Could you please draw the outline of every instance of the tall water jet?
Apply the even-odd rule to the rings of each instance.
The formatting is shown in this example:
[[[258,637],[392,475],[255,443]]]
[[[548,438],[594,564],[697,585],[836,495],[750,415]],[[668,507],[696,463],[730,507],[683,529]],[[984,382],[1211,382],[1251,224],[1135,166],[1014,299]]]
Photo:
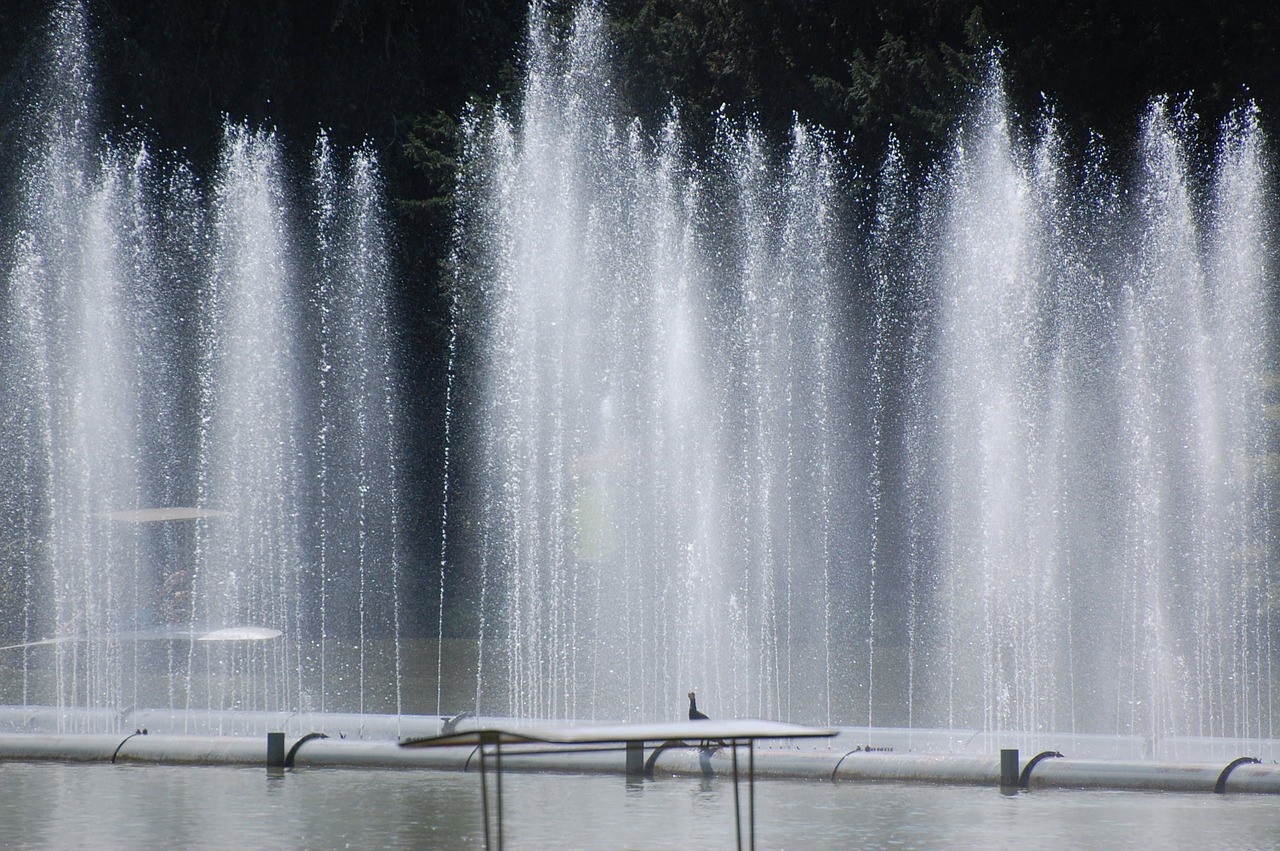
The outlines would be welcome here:
[[[1127,496],[1124,564],[1131,581],[1127,621],[1130,661],[1122,670],[1128,682],[1128,710],[1117,719],[1122,726],[1155,738],[1180,729],[1204,735],[1257,735],[1270,727],[1258,710],[1268,680],[1246,675],[1270,649],[1258,643],[1261,608],[1257,597],[1267,586],[1267,490],[1260,470],[1266,450],[1265,383],[1270,353],[1264,269],[1258,248],[1265,244],[1265,212],[1257,190],[1260,181],[1259,130],[1249,113],[1225,127],[1216,189],[1209,197],[1217,232],[1203,233],[1185,143],[1189,128],[1162,103],[1152,106],[1143,125],[1142,239],[1133,280],[1125,289],[1121,343]]]
[[[133,133],[115,141],[95,126],[84,10],[70,2],[54,10],[46,87],[35,95],[23,130],[33,141],[20,172],[22,204],[5,239],[3,422],[7,571],[21,603],[6,603],[1,665],[23,676],[5,679],[5,702],[111,707],[399,710],[399,406],[387,288],[390,271],[377,167],[367,150],[337,158],[322,139],[315,156],[313,206],[298,208],[282,144],[275,134],[232,125],[210,191],[187,166],[156,154]]]
[[[304,580],[320,598],[318,620],[311,602],[313,628],[318,628],[320,646],[309,648],[312,668],[319,666],[318,708],[330,694],[345,695],[343,704],[359,710],[399,711],[401,704],[400,514],[399,427],[401,416],[388,291],[391,276],[380,172],[370,149],[357,150],[344,170],[324,136],[320,137],[313,160],[319,283],[311,297],[319,351],[316,365],[319,401],[311,455],[314,513],[312,529],[314,574]],[[331,668],[327,643],[337,635],[348,660]]]
[[[1267,172],[1256,115],[1246,109],[1227,124],[1209,170],[1190,165],[1191,125],[1153,106],[1131,175],[1119,176],[1099,139],[1075,153],[1050,108],[1032,131],[1020,128],[993,69],[942,160],[919,175],[892,149],[871,195],[855,193],[826,134],[800,124],[785,142],[724,116],[702,157],[684,144],[677,116],[654,132],[621,117],[600,10],[587,3],[562,37],[535,3],[529,27],[527,77],[518,110],[469,117],[456,248],[459,372],[476,375],[474,405],[451,426],[476,426],[474,481],[481,651],[474,706],[480,712],[557,717],[672,717],[691,686],[713,712],[808,721],[1147,736],[1154,752],[1178,734],[1268,735],[1272,732],[1268,453]]]
[[[1221,462],[1226,472],[1222,504],[1221,547],[1231,556],[1221,577],[1226,595],[1221,612],[1227,612],[1216,648],[1222,661],[1218,676],[1224,698],[1221,714],[1209,727],[1209,733],[1274,735],[1276,714],[1273,673],[1275,632],[1270,610],[1275,588],[1269,561],[1273,556],[1273,516],[1275,503],[1267,468],[1276,428],[1266,406],[1274,397],[1274,324],[1269,317],[1276,304],[1269,296],[1271,275],[1268,248],[1272,212],[1266,187],[1273,176],[1264,153],[1257,108],[1239,109],[1222,127],[1207,269],[1213,283],[1208,310],[1216,332],[1217,386],[1227,389],[1222,395]]]
[[[950,178],[937,263],[939,316],[937,412],[940,416],[940,482],[945,513],[941,519],[939,556],[944,577],[938,601],[949,666],[958,671],[947,696],[949,724],[980,715],[982,729],[1034,729],[1038,701],[1054,693],[1056,611],[1048,602],[1058,579],[1055,501],[1059,474],[1053,371],[1059,341],[1051,337],[1049,285],[1062,282],[1047,277],[1032,180],[1015,161],[1007,110],[998,84],[990,87],[959,145]]]
[[[896,719],[892,722],[914,727],[919,707],[917,696],[926,690],[927,603],[931,600],[933,507],[925,499],[927,476],[934,466],[929,447],[928,341],[936,321],[928,294],[929,253],[914,248],[926,243],[920,236],[930,224],[930,192],[914,186],[896,139],[892,139],[877,181],[866,252],[870,291],[868,372],[869,450],[867,490],[869,509],[867,662],[869,679],[867,715],[868,727],[885,718]],[[903,685],[889,696],[894,702],[877,710],[874,676],[878,661]],[[877,624],[877,602],[886,599],[898,600],[897,625],[882,616]],[[896,657],[885,656],[884,649],[897,647]]]
[[[731,236],[728,251],[741,264],[726,290],[735,300],[723,318],[730,356],[719,361],[728,367],[725,400],[733,407],[736,432],[724,433],[720,449],[730,466],[733,485],[721,498],[734,519],[718,532],[734,541],[729,564],[743,573],[732,593],[751,635],[741,647],[744,681],[734,685],[735,704],[761,716],[832,718],[834,691],[847,692],[848,683],[833,683],[829,674],[851,663],[836,637],[859,625],[838,593],[853,554],[848,549],[851,468],[839,449],[851,439],[846,365],[850,352],[843,321],[850,313],[835,300],[844,244],[840,236],[842,194],[831,144],[820,132],[801,126],[794,128],[785,164],[775,165],[760,132],[749,126],[744,129],[722,127],[720,143],[737,206],[732,224],[715,226]]]
[[[943,522],[935,529],[939,563],[929,667],[945,688],[933,689],[936,723],[1001,730],[1082,730],[1140,735],[1157,742],[1177,734],[1268,735],[1271,721],[1258,710],[1273,688],[1267,675],[1242,685],[1224,671],[1260,667],[1274,652],[1264,634],[1265,608],[1254,595],[1270,581],[1259,559],[1267,550],[1267,492],[1260,469],[1267,431],[1263,385],[1269,341],[1263,305],[1262,232],[1241,233],[1265,220],[1256,125],[1237,118],[1224,132],[1215,200],[1196,199],[1185,147],[1192,134],[1156,104],[1145,120],[1139,191],[1132,205],[1091,165],[1074,185],[1049,120],[1033,153],[1025,159],[1012,139],[996,84],[962,134],[946,179],[945,215],[934,273],[939,314],[931,370],[940,417],[930,439],[940,454],[939,472],[914,500],[943,505]],[[1227,238],[1202,232],[1200,207],[1209,208]]]
[[[133,364],[130,351],[127,280],[146,268],[140,241],[111,233],[113,220],[131,220],[141,192],[133,166],[145,162],[145,153],[108,150],[96,156],[94,118],[81,94],[92,89],[82,15],[60,7],[51,24],[59,49],[34,108],[52,117],[48,125],[30,128],[34,156],[21,173],[23,183],[6,298],[5,407],[18,414],[7,421],[6,491],[18,495],[15,549],[24,555],[26,615],[20,640],[29,642],[47,635],[93,632],[103,639],[93,653],[79,644],[59,644],[53,651],[53,681],[37,685],[24,676],[24,696],[55,693],[59,705],[128,701],[125,673],[131,666],[130,649],[117,634],[132,627],[140,606],[128,581],[136,569],[132,531],[113,524],[102,515],[115,507],[137,507],[139,501]]]
[[[827,652],[837,619],[829,593],[850,538],[833,474],[848,439],[841,366],[845,351],[834,303],[840,201],[831,149],[821,134],[799,127],[788,160],[779,163],[753,127],[722,123],[719,161],[701,167],[686,152],[674,117],[652,138],[637,124],[617,121],[600,11],[580,8],[571,34],[559,41],[536,5],[529,28],[529,73],[517,121],[500,113],[470,125],[459,255],[468,259],[461,281],[481,345],[482,516],[483,627],[477,702],[484,711],[548,717],[665,717],[693,685],[705,689],[713,711],[807,717],[832,715]]]
[[[292,274],[278,149],[272,136],[232,127],[228,134],[213,204],[211,236],[213,255],[212,280],[206,311],[208,359],[202,391],[210,422],[202,438],[202,503],[232,512],[235,520],[207,525],[193,581],[191,621],[231,625],[260,624],[285,631],[287,639],[269,644],[208,648],[207,653],[245,654],[250,658],[219,660],[231,675],[209,689],[230,707],[259,704],[275,710],[294,705],[301,688],[303,625],[301,520],[304,434],[299,433],[303,401],[300,397],[299,305],[294,302]]]

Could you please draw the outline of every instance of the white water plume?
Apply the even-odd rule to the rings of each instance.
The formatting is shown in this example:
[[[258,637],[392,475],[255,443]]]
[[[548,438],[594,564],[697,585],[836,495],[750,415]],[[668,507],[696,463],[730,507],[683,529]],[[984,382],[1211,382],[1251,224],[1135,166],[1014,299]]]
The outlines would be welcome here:
[[[1121,177],[1096,139],[1077,155],[1063,138],[1051,108],[1029,133],[1007,105],[998,72],[977,93],[947,155],[924,175],[912,174],[894,148],[868,194],[825,133],[800,124],[786,141],[722,116],[708,152],[688,150],[676,115],[654,133],[624,117],[600,10],[586,3],[562,36],[535,3],[521,107],[469,118],[458,237],[458,324],[477,342],[468,367],[477,375],[475,476],[482,607],[478,711],[544,717],[674,717],[691,687],[714,713],[808,721],[1143,735],[1158,749],[1182,734],[1272,734],[1269,443],[1268,167],[1255,111],[1244,109],[1224,126],[1218,150],[1193,157],[1196,121],[1157,101],[1145,119],[1131,174]]]

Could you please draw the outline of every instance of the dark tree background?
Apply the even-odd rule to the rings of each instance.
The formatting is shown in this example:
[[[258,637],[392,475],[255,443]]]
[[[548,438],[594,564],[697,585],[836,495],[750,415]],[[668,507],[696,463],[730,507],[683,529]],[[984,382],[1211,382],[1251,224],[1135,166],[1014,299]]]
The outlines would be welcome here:
[[[762,127],[781,136],[795,116],[821,124],[846,140],[852,159],[872,173],[892,131],[917,167],[937,156],[992,50],[999,50],[1011,101],[1023,119],[1033,118],[1046,98],[1056,106],[1069,138],[1081,144],[1092,131],[1123,155],[1147,101],[1162,94],[1185,98],[1209,133],[1227,112],[1252,96],[1266,118],[1280,108],[1280,3],[1268,0],[1178,2],[1174,0],[918,0],[611,0],[605,6],[617,47],[620,85],[636,114],[653,123],[676,104],[695,145],[708,139],[715,110],[756,115]],[[447,259],[458,118],[467,103],[518,99],[526,0],[86,0],[91,21],[105,133],[137,127],[161,149],[177,151],[206,175],[213,167],[224,118],[277,128],[294,158],[307,157],[321,127],[339,147],[371,143],[381,156],[397,245],[397,294],[414,450],[409,456],[414,547],[425,556],[437,547],[448,308]],[[38,63],[52,0],[7,0],[0,4],[0,173],[8,173],[22,154],[14,123]],[[568,20],[572,5],[552,2],[553,20]],[[0,206],[12,188],[0,186]]]
[[[764,127],[783,132],[795,114],[847,137],[854,157],[874,166],[892,130],[917,163],[937,154],[992,48],[1000,49],[1013,104],[1025,118],[1033,116],[1047,96],[1073,134],[1095,132],[1122,148],[1147,101],[1160,94],[1186,95],[1209,127],[1246,97],[1255,97],[1267,115],[1280,93],[1280,4],[1267,0],[1173,2],[1153,0],[986,0],[612,0],[604,3],[618,47],[619,79],[636,113],[653,121],[676,103],[696,140],[716,109],[756,114]],[[441,338],[437,272],[447,238],[457,120],[466,102],[517,97],[526,0],[85,0],[92,21],[104,118],[109,128],[140,127],[162,148],[176,150],[206,171],[216,155],[223,118],[274,127],[304,155],[321,127],[342,147],[371,141],[380,152],[396,221],[406,296],[419,306],[423,340]],[[7,0],[0,8],[0,138],[5,139],[28,84],[53,0]],[[563,19],[572,5],[552,2]]]

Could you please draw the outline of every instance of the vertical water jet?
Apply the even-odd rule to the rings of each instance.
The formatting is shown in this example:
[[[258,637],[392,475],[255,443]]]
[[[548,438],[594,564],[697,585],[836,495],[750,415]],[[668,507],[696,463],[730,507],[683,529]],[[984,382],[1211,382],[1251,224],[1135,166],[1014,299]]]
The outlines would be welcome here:
[[[6,604],[1,665],[21,670],[22,677],[5,681],[5,702],[104,707],[396,711],[400,709],[400,571],[399,392],[387,288],[392,277],[377,165],[367,149],[339,159],[322,142],[317,156],[314,217],[298,202],[285,148],[274,133],[229,125],[218,173],[208,186],[191,168],[127,131],[116,138],[97,126],[84,9],[68,1],[52,13],[44,85],[32,94],[22,132],[30,141],[19,174],[19,209],[6,220],[0,384],[6,414],[0,419],[6,516],[0,541],[14,553],[20,605]]]
[[[798,124],[787,141],[721,115],[707,151],[684,145],[677,113],[651,132],[617,101],[601,12],[588,3],[560,34],[537,3],[531,14],[527,76],[519,110],[470,117],[458,231],[458,327],[475,332],[477,483],[481,666],[474,695],[477,711],[553,717],[667,717],[694,685],[718,714],[1003,731],[1085,731],[1150,737],[1153,749],[1183,733],[1259,735],[1272,727],[1267,551],[1270,496],[1261,462],[1269,435],[1264,374],[1271,343],[1260,283],[1266,280],[1267,175],[1255,112],[1243,111],[1225,126],[1208,174],[1187,156],[1195,128],[1157,103],[1145,121],[1134,175],[1118,175],[1099,139],[1074,151],[1050,105],[1030,130],[1010,111],[995,63],[941,161],[916,172],[891,148],[872,195],[859,195],[823,131]]]

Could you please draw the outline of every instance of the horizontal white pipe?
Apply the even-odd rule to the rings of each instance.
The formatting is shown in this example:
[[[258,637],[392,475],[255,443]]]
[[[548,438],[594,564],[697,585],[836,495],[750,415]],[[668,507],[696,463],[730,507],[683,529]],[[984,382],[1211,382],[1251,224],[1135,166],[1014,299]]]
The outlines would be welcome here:
[[[142,709],[70,708],[35,706],[0,706],[0,731],[55,733],[118,733],[125,735],[137,729],[146,729],[154,733],[215,736],[257,736],[276,731],[299,736],[312,732],[320,732],[335,738],[394,740],[402,738],[427,737],[439,734],[444,719],[436,716],[358,714],[354,713],[269,712],[201,709]]]
[[[1224,789],[1225,793],[1249,793],[1280,794],[1280,764],[1268,763],[1266,764],[1249,764],[1236,767],[1229,775]]]
[[[1064,758],[1042,760],[1034,769],[1029,779],[1028,788],[1088,788],[1099,789],[1215,792],[1215,787],[1227,764],[1211,763],[1176,763],[1133,761],[1078,760]],[[1234,767],[1227,776],[1224,792],[1280,793],[1280,765],[1273,764],[1244,764]]]
[[[266,731],[284,732],[288,750],[309,733],[325,733],[329,738],[307,740],[296,749],[293,766],[415,768],[474,771],[479,767],[475,746],[406,749],[398,746],[396,739],[438,735],[445,719],[434,716],[398,716],[327,713],[274,713],[162,710],[127,711],[0,706],[0,729],[32,730],[36,732],[0,733],[0,760],[115,761],[197,764],[266,765]],[[759,776],[851,782],[916,782],[997,786],[1000,778],[999,756],[962,753],[905,753],[849,748],[846,744],[876,731],[843,731],[830,749],[755,747],[754,768]],[[1079,788],[1213,792],[1229,761],[1170,761],[1051,758],[1040,761],[1029,774],[1029,788]],[[623,749],[581,749],[537,745],[502,748],[503,771],[622,774],[627,768]],[[672,747],[658,751],[646,747],[644,757],[654,775],[728,776],[732,771],[732,751],[727,748]],[[1280,764],[1269,762],[1235,765],[1226,778],[1223,791],[1280,794]],[[512,719],[465,718],[457,726],[464,730],[491,723],[512,726]],[[118,731],[90,733],[44,732],[100,726]],[[739,774],[745,777],[749,755],[745,747],[738,752]],[[1033,754],[1022,752],[1022,768]],[[488,754],[487,767],[494,768],[493,754]],[[147,736],[133,733],[147,728]]]

